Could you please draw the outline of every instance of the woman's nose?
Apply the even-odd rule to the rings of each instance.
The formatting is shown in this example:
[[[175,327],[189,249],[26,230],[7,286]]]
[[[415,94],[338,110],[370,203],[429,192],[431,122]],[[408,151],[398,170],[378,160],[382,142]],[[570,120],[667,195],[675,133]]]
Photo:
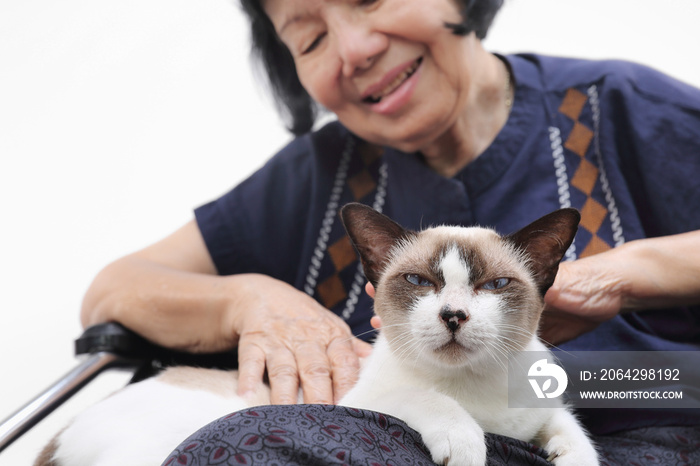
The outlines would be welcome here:
[[[363,70],[369,68],[373,62],[386,48],[388,40],[386,36],[375,30],[371,26],[368,22],[359,20],[353,21],[346,20],[337,24],[336,33],[336,38],[338,51],[342,64],[342,71],[344,76],[351,76],[359,70]]]

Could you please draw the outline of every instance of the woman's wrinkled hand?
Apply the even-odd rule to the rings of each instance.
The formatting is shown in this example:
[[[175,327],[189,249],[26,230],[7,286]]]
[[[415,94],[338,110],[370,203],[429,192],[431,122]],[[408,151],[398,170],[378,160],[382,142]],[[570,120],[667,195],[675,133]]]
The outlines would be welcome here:
[[[700,230],[675,235],[631,241],[608,251],[574,261],[561,263],[554,283],[545,296],[545,310],[542,316],[540,337],[549,344],[558,344],[572,339],[594,329],[599,325],[621,313],[700,304]]]
[[[371,345],[354,337],[345,322],[304,293],[281,281],[262,275],[247,274],[231,277],[237,281],[245,280],[245,286],[236,288],[245,290],[236,297],[231,315],[233,327],[238,334],[239,380],[238,391],[241,396],[261,385],[266,372],[271,389],[271,403],[276,404],[292,404],[297,402],[299,387],[303,392],[303,402],[329,404],[337,402],[354,384],[359,374],[359,358],[369,356]]]
[[[540,325],[540,337],[548,344],[556,345],[573,339],[594,329],[603,322],[613,318],[622,310],[626,287],[626,283],[620,264],[611,263],[612,258],[605,252],[591,257],[561,264],[554,283],[545,295],[545,306]]]

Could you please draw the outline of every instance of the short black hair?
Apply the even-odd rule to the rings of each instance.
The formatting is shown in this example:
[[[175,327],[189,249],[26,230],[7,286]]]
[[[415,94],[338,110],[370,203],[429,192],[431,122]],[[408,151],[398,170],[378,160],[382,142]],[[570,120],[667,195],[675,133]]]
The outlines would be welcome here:
[[[318,112],[318,107],[299,81],[293,57],[288,49],[279,38],[272,23],[266,14],[259,0],[240,0],[244,13],[248,16],[251,26],[252,54],[262,65],[267,76],[272,94],[281,117],[291,132],[296,135],[302,134],[311,130]],[[459,23],[448,23],[444,25],[458,35],[467,35],[473,31],[479,39],[484,39],[496,14],[503,4],[503,0],[459,0],[463,4],[462,13],[463,21]]]

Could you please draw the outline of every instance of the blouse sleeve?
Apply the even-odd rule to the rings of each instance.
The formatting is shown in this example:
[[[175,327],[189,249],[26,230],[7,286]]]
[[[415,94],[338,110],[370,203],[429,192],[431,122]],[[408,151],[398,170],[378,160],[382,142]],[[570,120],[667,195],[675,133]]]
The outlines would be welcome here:
[[[614,140],[619,152],[623,171],[647,236],[669,235],[700,229],[700,90],[644,66],[623,63],[621,72],[616,74],[619,83],[615,86],[608,115],[617,124],[611,125],[612,131],[602,136]]]
[[[316,232],[323,217],[317,212],[323,207],[322,200],[327,199],[333,186],[333,175],[339,163],[339,154],[345,130],[340,125],[330,124],[317,132],[297,138],[273,157],[259,170],[223,196],[196,209],[195,217],[213,261],[220,275],[228,275],[240,273],[262,273],[292,284],[298,283],[299,270],[305,266],[303,258],[308,256]]]

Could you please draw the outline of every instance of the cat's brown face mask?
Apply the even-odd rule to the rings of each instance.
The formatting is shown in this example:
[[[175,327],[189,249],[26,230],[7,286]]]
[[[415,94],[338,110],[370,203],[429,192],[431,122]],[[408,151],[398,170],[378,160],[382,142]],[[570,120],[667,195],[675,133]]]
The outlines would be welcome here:
[[[388,217],[362,204],[349,204],[341,210],[341,216],[353,244],[360,256],[366,277],[376,288],[375,311],[382,318],[384,333],[394,347],[413,348],[419,357],[429,357],[434,362],[450,365],[474,362],[498,352],[508,353],[522,349],[536,332],[543,305],[542,297],[553,282],[561,260],[574,238],[580,217],[575,209],[564,209],[554,212],[507,236],[500,236],[493,230],[482,228],[438,227],[419,232],[406,230]]]

